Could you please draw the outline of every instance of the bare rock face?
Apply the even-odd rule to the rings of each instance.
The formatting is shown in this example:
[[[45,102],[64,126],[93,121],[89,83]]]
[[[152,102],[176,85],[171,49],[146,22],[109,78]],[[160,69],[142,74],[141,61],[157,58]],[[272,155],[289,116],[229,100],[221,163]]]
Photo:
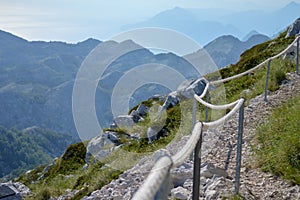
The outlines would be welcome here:
[[[121,115],[119,116],[114,119],[115,123],[118,127],[126,127],[131,128],[133,127],[135,123],[133,117],[134,116],[128,115]]]
[[[179,99],[177,91],[170,93],[167,97],[167,98],[164,103],[163,106],[163,107],[165,110],[169,108],[177,105],[180,101],[180,99]]]
[[[136,110],[138,114],[142,117],[144,117],[148,112],[148,107],[143,104],[140,104],[137,109],[138,110]]]
[[[286,37],[294,36],[300,33],[300,18],[299,18],[289,27]]]
[[[194,97],[194,94],[201,95],[205,88],[208,81],[204,78],[202,77],[196,80],[188,80],[184,82],[178,87],[177,92],[182,96],[185,98],[189,99]]]
[[[87,148],[86,158],[87,158],[86,162],[88,163],[91,156],[95,156],[93,157],[100,160],[102,159],[108,155],[114,150],[115,146],[115,144],[108,138],[106,134],[101,134],[101,135],[94,138],[88,143]]]
[[[6,183],[1,183],[0,186],[0,199],[3,200],[20,200],[26,197],[27,196],[31,195],[31,193],[30,189],[23,184],[19,182],[8,182]]]

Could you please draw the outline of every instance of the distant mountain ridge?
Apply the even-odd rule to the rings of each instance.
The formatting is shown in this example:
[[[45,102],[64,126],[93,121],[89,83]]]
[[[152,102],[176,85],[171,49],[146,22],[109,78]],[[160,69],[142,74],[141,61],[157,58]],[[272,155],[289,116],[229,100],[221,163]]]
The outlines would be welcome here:
[[[245,41],[241,41],[237,38],[233,36],[229,35],[219,37],[206,45],[204,48],[208,53],[214,61],[218,67],[219,68],[221,68],[227,66],[231,64],[235,64],[239,59],[241,54],[242,53],[246,50],[256,45],[264,42],[270,39],[269,37],[261,34],[255,34],[251,36]]]
[[[127,30],[133,28],[153,27],[170,28],[185,34],[195,39],[202,46],[206,45],[211,41],[223,35],[232,35],[241,39],[253,29],[268,36],[272,36],[286,28],[286,24],[291,24],[295,19],[299,17],[300,4],[293,1],[280,9],[270,12],[262,11],[257,8],[257,10],[239,11],[241,12],[235,11],[219,9],[192,9],[175,7],[175,8],[161,12],[149,19],[138,23],[124,26],[122,30]]]

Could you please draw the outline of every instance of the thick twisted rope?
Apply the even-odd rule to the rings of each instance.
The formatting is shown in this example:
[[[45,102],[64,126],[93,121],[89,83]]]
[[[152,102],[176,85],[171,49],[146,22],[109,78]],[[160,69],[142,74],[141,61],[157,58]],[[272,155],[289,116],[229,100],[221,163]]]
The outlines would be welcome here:
[[[237,103],[233,109],[231,111],[221,118],[215,121],[211,122],[203,122],[203,130],[208,130],[206,129],[214,128],[218,127],[218,126],[223,124],[229,120],[239,109],[243,104],[244,103],[244,99],[239,99]],[[226,108],[226,105],[225,106]]]
[[[195,126],[194,128],[191,136],[187,142],[184,146],[178,153],[171,157],[167,156],[164,156],[159,159],[156,163],[148,176],[146,180],[134,196],[132,200],[152,200],[157,192],[161,186],[161,185],[167,176],[171,168],[177,167],[178,166],[182,164],[189,156],[192,152],[196,146],[197,143],[200,138],[201,129],[202,127],[202,123],[198,122]]]
[[[236,105],[239,101],[238,99],[237,101],[224,105],[213,105],[209,103],[208,103],[201,99],[202,94],[201,96],[199,96],[195,94],[194,97],[196,100],[205,106],[210,108],[213,109],[218,110],[222,110],[230,108]]]

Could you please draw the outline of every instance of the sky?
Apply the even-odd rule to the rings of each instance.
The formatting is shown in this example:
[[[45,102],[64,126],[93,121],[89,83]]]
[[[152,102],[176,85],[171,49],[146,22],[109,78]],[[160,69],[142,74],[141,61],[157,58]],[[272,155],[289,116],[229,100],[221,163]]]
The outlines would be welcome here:
[[[252,1],[242,0],[0,0],[0,29],[14,34],[31,41],[35,40],[54,41],[62,41],[74,43],[79,42],[91,37],[101,40],[105,40],[120,32],[122,26],[139,22],[152,17],[162,11],[176,7],[189,8],[220,8],[238,11],[253,9],[268,10],[280,8],[289,3],[292,0],[250,0]],[[300,0],[294,0],[295,2],[300,3]]]

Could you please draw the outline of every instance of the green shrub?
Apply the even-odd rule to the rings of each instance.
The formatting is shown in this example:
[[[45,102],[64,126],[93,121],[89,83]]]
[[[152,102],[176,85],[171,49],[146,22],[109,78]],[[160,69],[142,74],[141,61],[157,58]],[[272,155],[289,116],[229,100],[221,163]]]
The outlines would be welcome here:
[[[46,188],[44,189],[42,189],[40,193],[37,194],[36,198],[42,200],[49,200],[51,198],[51,194],[49,190]]]

